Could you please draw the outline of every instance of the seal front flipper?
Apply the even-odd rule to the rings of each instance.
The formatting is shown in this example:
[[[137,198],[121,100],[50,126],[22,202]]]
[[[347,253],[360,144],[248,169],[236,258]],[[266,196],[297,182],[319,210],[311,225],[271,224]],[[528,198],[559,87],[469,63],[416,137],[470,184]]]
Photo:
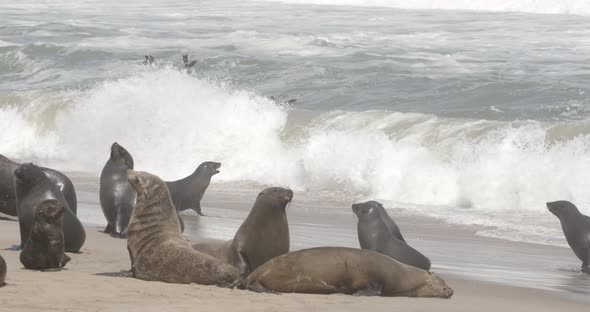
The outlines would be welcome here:
[[[104,233],[110,234],[111,233],[113,228],[112,228],[111,224],[107,224],[106,228],[104,229]]]
[[[383,286],[377,283],[368,283],[366,288],[357,290],[357,291],[352,294],[355,296],[381,296],[383,288]]]
[[[68,255],[64,253],[63,259],[61,263],[61,267],[65,267],[65,266],[71,259]]]
[[[201,209],[200,202],[198,202],[196,203],[194,208],[191,208],[200,216],[204,216],[204,214],[203,214]]]
[[[259,293],[270,293],[278,295],[281,295],[281,293],[268,289],[261,285],[259,282],[255,281],[255,282],[249,284],[246,288],[251,291],[253,291]]]
[[[590,274],[590,248],[586,248],[585,251],[586,257],[582,264],[582,270],[581,270],[583,273]]]
[[[250,271],[250,268],[247,260],[245,255],[241,252],[239,251],[237,252],[239,260],[238,266],[239,272],[241,278],[245,278],[249,275]]]

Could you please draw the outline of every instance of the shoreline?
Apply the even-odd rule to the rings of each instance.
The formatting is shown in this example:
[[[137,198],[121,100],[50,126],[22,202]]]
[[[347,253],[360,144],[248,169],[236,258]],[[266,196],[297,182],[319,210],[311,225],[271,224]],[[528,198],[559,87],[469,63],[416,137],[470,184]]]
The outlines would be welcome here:
[[[580,263],[570,248],[506,240],[475,235],[485,227],[448,224],[433,217],[410,215],[403,209],[386,209],[397,224],[410,244],[431,259],[434,272],[460,279],[548,291],[564,298],[590,304],[590,277],[579,273]],[[294,200],[287,208],[291,240],[291,250],[323,246],[341,246],[358,248],[357,222],[349,205],[355,198],[344,196],[338,199],[330,196],[326,199],[322,195],[295,192]],[[192,211],[183,211],[181,215],[185,223],[184,236],[192,241],[216,239],[226,240],[231,239],[249,212],[259,190],[265,187],[247,184],[233,185],[213,182],[209,187],[202,200],[204,217],[199,217]],[[86,214],[96,220],[104,220],[98,199],[98,178],[78,173],[71,175],[77,187],[80,214]]]
[[[41,310],[82,311],[122,311],[158,311],[176,309],[184,309],[248,311],[300,311],[304,309],[321,309],[325,311],[357,311],[368,307],[373,311],[391,311],[392,303],[406,311],[471,311],[475,308],[482,311],[496,311],[500,309],[518,310],[553,311],[564,308],[570,311],[587,311],[587,305],[543,290],[500,285],[478,281],[461,279],[443,273],[439,274],[455,289],[455,295],[450,299],[391,297],[360,297],[343,295],[287,294],[260,294],[248,291],[192,284],[188,285],[157,282],[148,282],[132,278],[116,277],[112,275],[129,268],[130,264],[126,248],[126,240],[112,238],[102,232],[101,227],[87,226],[87,241],[81,252],[76,254],[68,253],[73,260],[60,272],[42,272],[23,269],[18,259],[19,251],[4,249],[0,250],[8,265],[7,285],[1,289],[0,306],[7,311],[37,311]],[[11,246],[18,240],[18,222],[0,221],[0,245]]]
[[[475,235],[480,228],[452,225],[434,218],[404,214],[402,209],[387,209],[402,231],[407,241],[431,259],[433,265],[432,270],[444,278],[456,293],[450,300],[418,298],[363,298],[341,295],[328,295],[286,294],[279,296],[196,285],[178,285],[101,275],[129,269],[129,260],[125,240],[111,238],[102,232],[103,226],[84,222],[88,237],[81,254],[70,254],[73,259],[63,272],[53,273],[36,272],[24,270],[18,259],[19,251],[6,250],[18,242],[18,223],[13,221],[0,221],[0,253],[8,261],[7,287],[2,289],[7,295],[0,299],[0,307],[10,307],[23,311],[32,311],[43,307],[46,302],[63,303],[74,311],[88,311],[88,302],[94,302],[90,310],[111,311],[123,307],[129,310],[139,309],[131,302],[142,302],[151,304],[147,311],[187,307],[196,304],[215,310],[223,306],[241,311],[267,310],[274,311],[310,309],[321,306],[323,310],[355,311],[367,305],[376,311],[389,310],[392,303],[409,310],[471,311],[475,308],[491,311],[500,309],[549,311],[566,308],[571,311],[585,311],[590,300],[590,277],[576,272],[580,263],[569,248],[507,241]],[[337,246],[358,247],[355,217],[348,207],[350,198],[328,201],[296,192],[294,200],[287,209],[291,238],[291,250],[321,246]],[[224,183],[213,183],[205,194],[202,205],[206,217],[199,217],[192,211],[181,212],[185,225],[185,237],[192,241],[215,239],[230,239],[248,213],[258,192],[247,187],[229,189]],[[98,199],[98,178],[69,173],[76,186],[78,197],[78,215],[83,219],[104,220]],[[25,295],[41,286],[48,293],[75,293],[56,300],[48,295],[30,297]],[[121,294],[129,297],[121,303]]]

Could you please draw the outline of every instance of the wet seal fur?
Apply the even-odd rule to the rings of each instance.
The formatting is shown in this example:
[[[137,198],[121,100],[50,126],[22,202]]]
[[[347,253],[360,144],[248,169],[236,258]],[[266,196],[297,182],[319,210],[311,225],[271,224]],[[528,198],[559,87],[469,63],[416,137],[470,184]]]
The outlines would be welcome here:
[[[236,268],[222,261],[193,249],[187,241],[182,236],[176,210],[171,200],[169,191],[164,181],[152,174],[128,170],[127,175],[130,183],[137,193],[137,203],[132,212],[128,230],[127,245],[131,261],[133,276],[139,279],[150,281],[161,281],[171,283],[214,285],[226,286],[238,279],[238,272]]]
[[[286,205],[291,202],[293,195],[293,190],[277,187],[272,187],[266,189],[259,193],[251,211],[236,233],[227,252],[227,258],[228,262],[238,268],[241,277],[244,277],[261,265],[275,257],[288,252],[290,247],[289,231],[286,213]]]
[[[564,234],[569,245],[574,253],[582,262],[581,268],[583,273],[590,274],[590,217],[582,214],[573,203],[566,201],[547,202],[546,205],[550,212],[559,218]]]
[[[259,292],[269,292],[327,294],[339,293],[352,295],[385,296],[427,297],[450,298],[454,292],[443,280],[435,274],[415,267],[406,265],[391,258],[369,250],[340,247],[320,247],[301,250],[282,255],[272,259],[255,270],[247,278],[241,282],[240,287]]]
[[[62,269],[70,259],[65,253],[63,227],[64,208],[58,200],[51,199],[41,202],[35,211],[35,215],[34,224],[29,238],[20,254],[20,260],[26,269],[38,270]]]
[[[17,163],[0,154],[0,212],[13,216],[17,216],[16,193],[14,179],[14,170],[22,164]],[[77,213],[77,198],[74,186],[70,179],[66,175],[56,170],[44,167],[40,167],[43,172],[58,188],[68,203],[71,211],[75,214]]]
[[[166,182],[168,188],[170,192],[175,207],[178,212],[190,209],[194,210],[198,214],[202,216],[202,210],[200,204],[200,202],[206,190],[210,183],[212,176],[218,173],[221,163],[217,162],[208,161],[200,164],[192,174],[182,179],[175,181]]]
[[[124,238],[127,236],[127,228],[133,207],[135,206],[136,198],[136,192],[129,183],[127,176],[127,169],[134,169],[134,160],[128,151],[116,142],[114,142],[111,147],[110,156],[103,169],[100,176],[100,202],[103,213],[107,221],[107,226],[104,231],[113,237]]]
[[[6,262],[2,256],[0,256],[0,287],[4,286],[6,285],[5,280],[6,280],[7,268]]]
[[[86,236],[85,231],[83,226],[77,217],[70,209],[68,204],[63,195],[58,188],[43,172],[39,167],[30,163],[20,165],[14,172],[15,178],[17,205],[17,210],[19,221],[21,244],[22,249],[28,240],[33,227],[36,208],[45,200],[53,199],[58,200],[64,209],[63,229],[66,252],[78,252],[85,242]]]
[[[405,264],[413,266],[428,271],[431,267],[431,263],[429,259],[403,241],[402,235],[394,221],[390,219],[382,205],[375,201],[368,201],[368,202],[353,204],[352,209],[358,218],[358,224],[357,229],[359,242],[362,249],[372,250],[393,258]]]

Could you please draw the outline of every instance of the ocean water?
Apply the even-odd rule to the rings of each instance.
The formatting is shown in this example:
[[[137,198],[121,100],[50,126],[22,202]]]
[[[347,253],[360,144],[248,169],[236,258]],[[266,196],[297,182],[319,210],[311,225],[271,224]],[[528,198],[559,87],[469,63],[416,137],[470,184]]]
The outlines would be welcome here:
[[[486,226],[480,235],[553,245],[566,245],[558,221],[545,209],[545,202],[562,199],[574,201],[583,213],[590,214],[590,99],[590,4],[583,0],[559,1],[397,1],[393,0],[177,1],[132,0],[38,1],[0,1],[0,153],[23,160],[29,159],[62,169],[98,175],[107,158],[111,142],[118,141],[134,155],[137,169],[154,172],[166,179],[177,179],[190,173],[201,161],[216,160],[224,165],[214,180],[251,188],[272,185],[288,186],[300,193],[325,198],[376,199],[411,214],[432,216],[453,224]],[[198,62],[191,73],[181,70],[181,55],[187,53]],[[271,101],[267,96],[298,100],[292,104]],[[143,65],[144,54],[156,57],[157,64]]]

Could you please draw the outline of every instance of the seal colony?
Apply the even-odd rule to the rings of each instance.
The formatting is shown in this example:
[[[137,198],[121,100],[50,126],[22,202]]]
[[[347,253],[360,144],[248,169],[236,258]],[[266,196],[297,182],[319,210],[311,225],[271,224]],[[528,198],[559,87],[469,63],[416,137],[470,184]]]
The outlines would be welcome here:
[[[130,276],[143,280],[185,284],[194,283],[244,289],[259,292],[283,292],[325,294],[337,293],[360,296],[393,296],[450,298],[455,292],[442,278],[430,271],[431,263],[429,259],[411,246],[380,202],[371,201],[352,204],[352,210],[358,218],[357,231],[360,248],[324,246],[290,252],[290,237],[286,209],[293,199],[293,190],[281,187],[269,187],[259,193],[249,213],[231,240],[200,242],[193,245],[182,236],[182,221],[178,213],[183,210],[192,209],[202,216],[201,200],[214,175],[218,174],[221,163],[209,161],[201,163],[192,174],[178,181],[166,182],[154,174],[134,170],[134,160],[126,149],[116,142],[111,145],[110,156],[100,175],[100,203],[108,224],[105,231],[113,236],[127,239],[127,248],[131,265]],[[61,270],[71,259],[65,252],[78,252],[85,242],[85,230],[68,204],[72,199],[77,206],[73,185],[66,176],[52,169],[41,168],[31,163],[19,164],[0,156],[0,191],[15,193],[4,195],[3,208],[10,207],[9,200],[13,197],[20,228],[21,248],[20,261],[27,270]],[[559,218],[567,241],[577,257],[582,261],[582,272],[590,274],[590,217],[581,214],[574,204],[567,201],[547,202],[548,210]],[[0,256],[0,287],[4,283],[7,269],[4,261]],[[8,181],[12,178],[13,182],[12,190]]]

